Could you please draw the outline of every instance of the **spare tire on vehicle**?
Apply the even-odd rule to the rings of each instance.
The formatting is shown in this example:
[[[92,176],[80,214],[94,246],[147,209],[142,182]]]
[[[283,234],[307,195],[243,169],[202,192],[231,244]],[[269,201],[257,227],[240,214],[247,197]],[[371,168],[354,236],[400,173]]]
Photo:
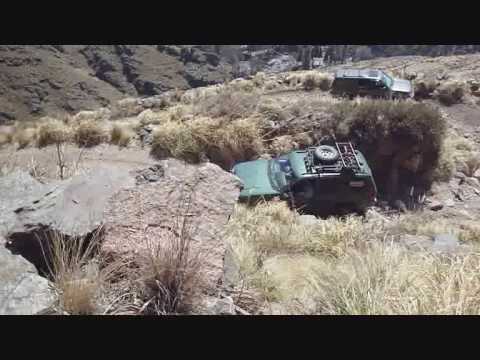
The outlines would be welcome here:
[[[320,145],[315,151],[315,156],[320,162],[325,163],[333,163],[337,161],[339,159],[340,155],[338,151],[335,147],[327,145]]]

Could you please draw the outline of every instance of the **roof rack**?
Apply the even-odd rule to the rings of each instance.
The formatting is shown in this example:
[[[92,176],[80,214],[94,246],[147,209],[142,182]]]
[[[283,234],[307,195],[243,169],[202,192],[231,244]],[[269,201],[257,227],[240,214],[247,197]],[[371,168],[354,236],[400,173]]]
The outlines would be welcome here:
[[[361,167],[360,165],[353,146],[351,142],[335,142],[335,146],[340,155],[340,159],[333,164],[325,164],[319,163],[315,159],[314,150],[315,152],[316,147],[309,148],[308,154],[305,158],[305,163],[308,173],[315,173],[319,174],[324,173],[339,173],[346,169],[350,169],[356,173],[361,171]]]
[[[336,142],[336,146],[340,156],[342,162],[344,167],[354,170],[356,172],[361,171],[360,163],[359,162],[355,151],[351,142],[347,142],[339,143]]]

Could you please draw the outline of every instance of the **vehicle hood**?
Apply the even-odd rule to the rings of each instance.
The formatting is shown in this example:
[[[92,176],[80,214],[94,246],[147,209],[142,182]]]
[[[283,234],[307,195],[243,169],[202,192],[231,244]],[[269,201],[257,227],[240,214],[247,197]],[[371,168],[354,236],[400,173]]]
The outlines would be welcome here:
[[[280,193],[272,187],[269,175],[269,160],[261,160],[241,163],[234,166],[232,172],[242,181],[243,189],[241,192],[240,197],[258,196],[271,196],[280,195]]]
[[[393,85],[392,88],[393,91],[407,93],[412,93],[412,89],[413,89],[411,82],[407,80],[401,79],[394,79]]]

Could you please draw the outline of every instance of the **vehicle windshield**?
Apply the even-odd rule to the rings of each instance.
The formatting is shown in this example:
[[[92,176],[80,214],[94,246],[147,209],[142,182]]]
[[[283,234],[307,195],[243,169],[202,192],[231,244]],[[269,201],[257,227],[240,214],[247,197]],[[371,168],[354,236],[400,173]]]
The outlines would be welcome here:
[[[383,80],[385,83],[389,88],[393,87],[393,81],[394,83],[393,79],[384,73],[383,74]]]
[[[269,169],[269,175],[270,181],[273,187],[277,190],[284,190],[288,185],[289,180],[293,177],[293,174],[289,160],[285,158],[280,158],[276,159],[270,160]]]

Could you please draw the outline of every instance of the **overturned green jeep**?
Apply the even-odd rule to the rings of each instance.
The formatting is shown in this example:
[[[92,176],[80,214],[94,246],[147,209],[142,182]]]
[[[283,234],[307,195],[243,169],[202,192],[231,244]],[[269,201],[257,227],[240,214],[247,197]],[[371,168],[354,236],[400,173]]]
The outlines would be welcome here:
[[[334,212],[340,209],[362,213],[376,202],[377,188],[370,168],[365,158],[361,152],[355,149],[351,143],[340,143],[336,142],[331,145],[322,145],[292,152],[274,159],[266,160],[264,159],[241,163],[234,166],[232,173],[239,177],[243,184],[243,188],[240,195],[240,202],[255,203],[261,199],[269,200],[273,198],[278,198],[288,201],[292,207],[307,213],[313,213]]]
[[[382,98],[391,100],[398,99],[406,99],[414,97],[414,91],[412,83],[407,80],[393,78],[381,70],[371,69],[344,69],[336,71],[332,87],[332,94],[339,96],[353,98],[357,96],[361,96],[377,98]]]

